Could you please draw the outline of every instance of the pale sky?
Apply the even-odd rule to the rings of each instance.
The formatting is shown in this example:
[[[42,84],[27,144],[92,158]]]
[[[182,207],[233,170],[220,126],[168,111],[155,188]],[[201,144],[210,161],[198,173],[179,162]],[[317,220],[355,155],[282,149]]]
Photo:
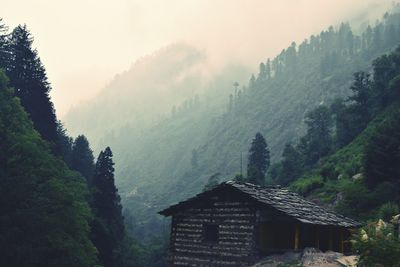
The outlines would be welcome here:
[[[311,34],[318,33],[330,25],[335,25],[367,10],[375,10],[379,15],[394,1],[384,0],[160,0],[70,0],[66,1],[54,0],[0,0],[1,11],[0,16],[11,29],[17,25],[26,23],[35,39],[34,43],[45,66],[53,88],[51,95],[58,115],[61,119],[72,105],[93,97],[100,90],[117,74],[127,70],[135,60],[173,42],[182,41],[195,45],[206,52],[215,65],[221,65],[229,61],[242,62],[256,68],[259,62],[278,53],[294,40],[298,43]]]

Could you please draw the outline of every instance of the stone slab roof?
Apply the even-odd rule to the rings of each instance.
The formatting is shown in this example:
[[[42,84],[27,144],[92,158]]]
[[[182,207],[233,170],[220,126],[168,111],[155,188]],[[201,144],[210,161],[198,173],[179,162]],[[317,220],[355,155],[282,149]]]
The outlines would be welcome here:
[[[327,225],[344,227],[348,228],[359,227],[361,224],[349,218],[319,206],[316,204],[285,188],[273,186],[274,187],[265,187],[247,183],[241,183],[232,181],[228,181],[220,184],[214,189],[201,193],[187,200],[180,202],[165,209],[158,213],[167,216],[172,215],[178,211],[190,206],[197,200],[218,191],[222,189],[232,189],[243,193],[253,200],[261,204],[272,207],[281,212],[303,223],[318,225]]]

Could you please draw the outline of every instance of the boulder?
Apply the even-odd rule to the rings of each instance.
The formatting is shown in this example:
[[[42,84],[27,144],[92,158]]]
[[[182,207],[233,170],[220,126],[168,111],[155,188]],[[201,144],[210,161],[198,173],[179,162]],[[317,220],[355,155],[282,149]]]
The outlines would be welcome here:
[[[357,256],[346,256],[341,253],[331,251],[323,252],[317,249],[313,248],[306,248],[300,252],[294,252],[292,251],[281,254],[277,254],[271,255],[265,258],[252,267],[264,267],[291,266],[296,267],[300,266],[307,267],[342,267],[344,266],[355,267],[357,262]]]
[[[353,174],[352,178],[354,181],[359,180],[361,180],[363,178],[363,174],[362,173],[358,173],[354,175]]]

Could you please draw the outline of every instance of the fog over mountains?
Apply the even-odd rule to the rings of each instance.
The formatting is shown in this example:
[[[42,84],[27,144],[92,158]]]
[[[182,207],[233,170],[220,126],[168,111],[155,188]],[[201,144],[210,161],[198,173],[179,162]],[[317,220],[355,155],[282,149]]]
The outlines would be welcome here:
[[[288,255],[327,252],[327,258],[334,250],[345,254],[351,248],[355,256],[347,257],[361,266],[397,266],[400,261],[400,240],[398,236],[400,199],[400,0],[269,0],[236,1],[226,0],[159,0],[71,1],[65,2],[4,0],[0,25],[0,212],[0,266],[37,267],[126,267],[184,265],[240,266],[272,260],[270,254],[286,251]],[[313,216],[297,216],[310,210]]]
[[[200,191],[210,176],[219,172],[223,179],[232,179],[234,175],[240,172],[241,156],[244,172],[249,145],[256,132],[261,132],[266,138],[273,162],[278,161],[286,142],[296,142],[304,133],[305,126],[303,120],[306,113],[319,105],[332,103],[335,98],[349,96],[353,72],[360,70],[369,70],[372,59],[394,47],[392,41],[386,41],[383,32],[393,23],[399,23],[395,15],[367,28],[368,22],[361,23],[359,18],[354,20],[355,30],[350,24],[340,24],[323,30],[320,34],[311,36],[300,44],[292,43],[273,59],[265,60],[252,78],[250,68],[239,64],[230,64],[216,68],[210,61],[206,52],[185,43],[175,43],[140,59],[127,71],[118,75],[93,99],[71,110],[63,119],[71,135],[85,133],[96,151],[107,145],[112,146],[116,160],[116,179],[126,212],[126,218],[134,218],[131,225],[139,238],[148,238],[150,234],[143,229],[152,229],[152,225],[158,225],[160,218],[155,215],[158,210],[168,204],[182,199]],[[369,37],[369,31],[382,31],[382,37]],[[268,65],[268,73],[263,69]],[[234,86],[235,81],[240,85]]]

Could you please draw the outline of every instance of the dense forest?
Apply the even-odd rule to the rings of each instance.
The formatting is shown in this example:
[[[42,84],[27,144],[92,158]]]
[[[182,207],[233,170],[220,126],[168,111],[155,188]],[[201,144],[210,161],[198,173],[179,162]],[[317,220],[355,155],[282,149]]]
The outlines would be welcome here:
[[[45,69],[33,45],[33,39],[26,25],[19,25],[9,33],[7,28],[0,19],[0,149],[0,189],[1,193],[0,216],[0,245],[2,249],[0,266],[143,266],[144,259],[152,265],[152,252],[144,253],[144,249],[128,235],[124,222],[119,194],[115,185],[113,153],[109,147],[100,152],[96,162],[87,139],[83,134],[74,139],[68,136],[61,122],[57,121],[54,108],[49,96],[51,88]],[[156,256],[155,261],[161,260]]]
[[[162,219],[154,214],[166,205],[186,198],[202,190],[209,179],[223,181],[247,172],[249,150],[252,140],[258,131],[265,137],[270,154],[270,166],[266,172],[266,183],[278,183],[288,186],[319,201],[323,200],[331,205],[344,206],[346,191],[352,189],[343,185],[350,179],[343,179],[337,184],[337,177],[352,177],[362,173],[361,160],[363,153],[359,145],[353,156],[358,160],[347,162],[355,167],[346,166],[346,172],[332,163],[322,169],[335,173],[328,179],[314,170],[323,167],[324,161],[331,161],[350,146],[356,146],[352,143],[380,113],[388,103],[375,104],[377,96],[367,96],[361,88],[365,87],[377,95],[380,87],[375,79],[375,70],[380,71],[373,62],[382,55],[395,50],[400,41],[400,18],[398,5],[394,7],[378,21],[352,29],[351,23],[343,23],[329,28],[309,37],[299,44],[292,43],[274,58],[268,59],[259,64],[258,73],[243,78],[239,69],[216,75],[215,79],[194,94],[188,94],[194,87],[189,83],[180,85],[187,86],[186,99],[170,104],[171,113],[166,109],[154,120],[137,124],[135,113],[123,117],[123,121],[113,118],[108,119],[121,121],[122,126],[109,127],[104,131],[91,132],[88,136],[97,142],[94,147],[103,147],[106,140],[114,149],[117,161],[121,164],[116,168],[117,180],[124,206],[129,229],[141,240],[151,240],[153,235],[165,234],[167,227]],[[111,89],[118,89],[113,83],[125,84],[125,90],[129,89],[130,74],[127,72],[119,76],[100,96],[66,116],[66,123],[73,132],[80,128],[88,118],[93,117],[106,95],[110,97]],[[145,57],[139,64],[147,65],[171,53],[170,47],[153,56],[149,62]],[[315,141],[315,135],[319,135],[316,123],[321,120],[326,123],[324,133]],[[126,95],[122,90],[120,96],[115,95],[112,100],[124,107]],[[186,73],[182,63],[166,69]],[[114,108],[106,107],[103,114],[112,113]],[[384,76],[385,82],[390,82],[389,77]],[[372,109],[361,111],[367,105]],[[89,127],[99,129],[98,124]],[[160,63],[157,70],[164,66]],[[302,161],[292,161],[298,158]],[[159,233],[153,230],[159,228]]]
[[[232,63],[212,73],[206,54],[188,44],[176,43],[138,61],[126,72],[117,76],[95,99],[74,108],[64,119],[66,127],[58,118],[49,95],[52,88],[37,50],[33,46],[33,38],[26,25],[20,25],[11,30],[0,20],[0,217],[0,246],[2,250],[0,266],[165,266],[169,221],[156,214],[160,209],[230,179],[264,185],[282,185],[312,200],[363,222],[379,218],[388,219],[400,211],[400,7],[395,5],[375,24],[366,24],[356,31],[349,22],[332,26],[298,44],[294,42],[275,57],[259,63],[257,74],[252,75],[247,67]],[[162,99],[156,108],[150,105],[156,98]]]

